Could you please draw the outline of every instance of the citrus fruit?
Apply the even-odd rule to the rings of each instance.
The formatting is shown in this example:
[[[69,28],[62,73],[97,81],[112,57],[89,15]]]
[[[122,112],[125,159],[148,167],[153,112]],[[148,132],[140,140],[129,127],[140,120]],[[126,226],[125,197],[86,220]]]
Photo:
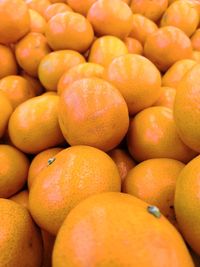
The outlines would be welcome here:
[[[193,49],[197,51],[200,51],[200,29],[197,29],[193,34],[191,37],[191,41]]]
[[[162,87],[161,88],[161,93],[159,97],[155,103],[154,102],[153,106],[162,106],[173,109],[175,98],[176,93],[176,89],[171,87],[164,86]]]
[[[127,46],[128,52],[129,53],[137,54],[142,55],[143,53],[143,47],[140,42],[136,39],[131,37],[126,37],[124,40],[125,45]]]
[[[29,8],[30,8],[36,11],[42,15],[44,18],[45,11],[51,3],[49,0],[25,0],[25,2]]]
[[[53,3],[55,4],[51,4],[50,7],[49,5],[45,11],[44,18],[45,16],[46,21],[49,21],[53,16],[57,14],[66,12],[67,11],[72,11],[72,10],[69,6],[64,3]]]
[[[0,119],[0,138],[4,135],[5,131],[6,131],[9,118],[12,113],[13,109],[11,104],[8,98],[4,93],[0,91],[0,104],[1,108]]]
[[[45,32],[46,25],[46,21],[44,17],[38,12],[35,10],[29,8],[29,12],[30,20],[30,32],[35,32],[44,34]]]
[[[15,57],[13,51],[12,53],[12,49],[7,46],[3,45],[0,45],[0,60],[1,64],[0,73],[0,79],[1,79],[9,75],[13,75],[17,74],[18,69]]]
[[[10,200],[11,200],[27,208],[28,208],[28,200],[29,194],[28,190],[24,190],[22,191],[21,191],[11,197],[10,196]]]

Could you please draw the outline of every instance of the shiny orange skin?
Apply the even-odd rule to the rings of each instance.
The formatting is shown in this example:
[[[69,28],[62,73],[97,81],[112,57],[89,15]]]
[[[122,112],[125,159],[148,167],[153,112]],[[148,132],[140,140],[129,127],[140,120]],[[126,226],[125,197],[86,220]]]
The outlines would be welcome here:
[[[1,64],[0,73],[0,79],[4,78],[4,77],[9,75],[13,75],[17,74],[18,69],[16,60],[13,51],[12,53],[12,49],[7,46],[3,45],[0,44],[0,60]]]
[[[157,100],[153,105],[154,106],[164,106],[168,108],[173,109],[176,93],[176,89],[171,87],[163,86],[161,88],[161,92],[160,96]]]
[[[173,159],[165,158],[159,158],[155,159],[151,159],[144,161],[140,163],[134,168],[129,172],[123,184],[122,191],[132,195],[150,204],[158,207],[162,213],[172,224],[177,225],[174,210],[174,198],[177,178],[179,174],[185,165],[181,162]]]
[[[21,190],[25,183],[27,178],[29,166],[29,162],[26,156],[20,151],[14,147],[9,145],[5,145],[1,144],[0,147],[0,166],[1,170],[0,179],[0,197],[3,198],[9,198],[20,190]]]
[[[184,163],[186,163],[196,156],[196,152],[192,150],[183,143],[178,134],[173,116],[173,112],[171,109],[164,107],[160,106],[158,107],[150,107],[144,110],[139,113],[131,120],[127,137],[128,147],[130,153],[134,159],[140,162],[141,161],[153,158],[169,158],[178,160]]]
[[[83,63],[75,66],[71,68],[61,76],[58,83],[57,90],[57,91],[60,96],[65,89],[67,87],[75,81],[80,79],[87,78],[95,77],[98,78],[102,78],[103,76],[104,71],[104,67],[98,64],[92,63],[90,63],[86,62],[88,63]]]
[[[191,42],[188,36],[181,30],[175,27],[171,26],[167,26],[162,28],[161,28],[156,31],[149,36],[146,41],[144,47],[144,55],[148,58],[162,71],[166,71],[172,65],[177,61],[183,59],[190,59],[192,56],[192,47]]]
[[[95,32],[98,36],[107,35],[112,35],[122,39],[128,36],[131,30],[132,24],[132,13],[130,8],[127,4],[120,0],[114,0],[110,1],[104,0],[98,0],[92,5],[87,14],[87,17],[93,27]]]
[[[39,80],[38,79],[31,76],[22,70],[20,74],[22,77],[26,79],[29,84],[35,95],[36,96],[38,96],[42,94],[44,90],[44,89],[41,84]]]
[[[31,32],[35,32],[43,34],[45,33],[46,25],[46,21],[44,17],[38,12],[35,10],[29,8],[30,22],[30,30]]]
[[[83,56],[77,52],[76,51],[68,50],[62,50],[60,51],[55,51],[50,53],[43,58],[40,63],[38,71],[38,74],[40,81],[45,88],[46,90],[55,91],[57,90],[57,84],[60,78],[63,74],[65,72],[74,66],[85,62],[85,60]]]
[[[84,52],[88,49],[92,42],[94,37],[94,34],[92,26],[88,20],[83,16],[77,13],[69,11],[65,11],[67,12],[57,14],[50,19],[47,24],[45,34],[50,47],[54,50],[71,49],[80,52]]]
[[[40,95],[42,96],[35,97],[25,102],[15,109],[10,118],[8,127],[9,133],[10,138],[13,144],[21,150],[27,153],[33,154],[38,153],[45,149],[56,146],[64,141],[62,134],[59,127],[57,113],[58,107],[59,97],[55,95]]]
[[[40,33],[32,32],[28,34],[18,42],[15,48],[15,52],[16,58],[18,63],[24,71],[25,71],[30,75],[34,77],[38,77],[38,67],[41,61],[45,56],[51,52],[51,50],[44,35]]]
[[[125,100],[117,89],[109,83],[102,79],[96,78],[85,78],[74,82],[65,89],[60,97],[59,108],[59,123],[63,134],[67,142],[71,145],[87,145],[95,147],[105,151],[109,151],[118,145],[122,140],[127,132],[129,123],[128,110]]]
[[[197,29],[191,37],[191,41],[193,49],[197,51],[200,51],[200,29]]]
[[[99,64],[105,67],[108,66],[111,61],[115,58],[119,56],[124,55],[128,53],[128,50],[126,46],[123,41],[116,37],[107,35],[99,38],[95,40],[90,49],[88,60],[90,62],[94,63]]]
[[[158,26],[152,21],[146,17],[140,14],[133,14],[133,19],[131,33],[130,31],[129,37],[130,37],[137,39],[143,46],[145,42],[147,37],[158,29]]]
[[[10,196],[10,200],[11,200],[19,204],[28,209],[28,202],[29,194],[28,190],[24,190],[22,191],[21,191],[11,197]]]
[[[85,146],[74,146],[63,150],[57,154],[54,161],[38,175],[30,190],[29,201],[29,206],[31,214],[38,225],[52,234],[56,235],[62,223],[69,212],[73,208],[81,201],[91,195],[98,193],[110,191],[120,191],[121,187],[121,183],[117,167],[110,157],[104,152],[93,147]]]
[[[131,37],[126,37],[124,40],[124,42],[128,50],[128,53],[136,54],[141,55],[143,54],[143,47],[141,43],[136,39]]]
[[[114,192],[110,192],[92,196],[81,202],[78,206],[74,208],[66,218],[57,236],[53,252],[53,267],[76,266],[76,267],[89,266],[97,267],[101,266],[118,266],[123,267],[127,266],[142,267],[166,267],[170,266],[183,267],[194,267],[190,254],[180,234],[163,215],[159,218],[148,212],[148,204],[131,195]]]
[[[113,60],[107,68],[106,67],[104,78],[111,83],[120,91],[124,98],[128,106],[129,112],[131,115],[135,114],[141,110],[152,105],[158,98],[160,94],[161,81],[161,77],[160,73],[153,63],[144,57],[139,55],[133,54],[128,54],[119,57]]]
[[[8,44],[17,42],[20,38],[24,36],[30,29],[30,18],[27,6],[23,0],[2,0],[0,3],[0,43],[3,44]]]
[[[48,21],[53,17],[53,16],[57,14],[66,12],[67,11],[72,11],[72,9],[67,4],[63,3],[54,3],[47,7],[47,10],[46,8],[44,16],[47,22]]]
[[[12,107],[11,103],[8,98],[4,93],[0,91],[0,105],[1,109],[0,116],[0,139],[3,136],[7,128],[7,126],[10,116],[11,115],[13,111],[13,107]]]
[[[29,8],[30,8],[36,11],[42,15],[44,18],[45,11],[51,3],[49,0],[25,0],[25,1]]]

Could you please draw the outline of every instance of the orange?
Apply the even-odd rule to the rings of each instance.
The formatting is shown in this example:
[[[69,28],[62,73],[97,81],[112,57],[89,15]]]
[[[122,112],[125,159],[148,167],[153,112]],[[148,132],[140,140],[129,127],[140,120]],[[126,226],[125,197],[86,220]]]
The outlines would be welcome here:
[[[16,193],[20,190],[21,190],[25,183],[27,178],[29,166],[29,162],[26,156],[20,151],[14,147],[13,147],[9,145],[5,145],[1,144],[0,147],[0,167],[1,171],[0,176],[0,197],[3,198],[8,198]]]
[[[0,73],[0,79],[4,78],[4,77],[9,75],[13,75],[17,74],[18,69],[15,57],[13,51],[12,53],[12,49],[4,45],[0,45],[0,60],[1,64]]]
[[[166,86],[172,87],[176,89],[186,73],[196,64],[195,60],[189,59],[184,59],[176,62],[171,66],[163,76],[162,79],[162,83],[165,87]]]
[[[59,3],[61,2],[52,4],[50,6],[49,5],[45,11],[44,16],[47,22],[48,21],[53,17],[53,16],[57,14],[66,12],[67,11],[72,11],[72,9],[67,4],[63,3]]]
[[[157,107],[150,107],[144,110],[139,113],[131,120],[127,139],[129,151],[133,158],[139,162],[145,160],[153,158],[169,158],[178,160],[186,163],[192,159],[196,154],[196,153],[184,144],[180,138],[177,131],[173,116],[173,112],[171,109],[164,107],[161,106]]]
[[[193,49],[197,51],[200,51],[200,29],[197,29],[191,37],[191,41]]]
[[[29,195],[28,190],[23,190],[16,194],[11,197],[10,196],[10,200],[11,200],[27,208],[28,208],[28,199]]]
[[[170,87],[165,86],[161,87],[161,93],[159,97],[155,103],[154,102],[153,106],[165,106],[165,107],[173,109],[175,98],[176,93],[176,89],[171,87]]]
[[[128,106],[129,112],[132,115],[147,107],[152,105],[158,98],[160,94],[161,81],[161,77],[160,73],[153,63],[144,57],[139,55],[132,54],[128,54],[119,57],[113,60],[108,66],[105,71],[105,79],[111,83],[120,91],[124,98]]]
[[[185,32],[188,36],[191,36],[195,30],[196,30],[199,23],[199,15],[197,10],[184,0],[179,0],[170,5],[167,9],[163,15],[160,23],[161,27],[168,26],[174,26],[180,29]]]
[[[192,59],[196,61],[198,63],[200,63],[200,51],[197,51],[193,50]]]
[[[40,33],[32,32],[28,34],[18,42],[15,48],[15,53],[17,61],[21,68],[27,72],[30,76],[37,77],[38,73],[38,67],[40,63],[40,62],[45,56],[45,55],[49,54],[51,50],[50,49],[48,45],[47,41],[44,35]]]
[[[23,0],[2,0],[0,3],[0,43],[3,44],[8,44],[13,43],[17,41],[27,33],[30,29],[30,18],[27,5],[26,4]]]
[[[107,154],[113,159],[113,160],[117,166],[122,182],[123,182],[126,177],[128,173],[136,164],[129,154],[124,150],[117,148],[112,150]]]
[[[180,231],[187,242],[194,251],[200,255],[200,248],[199,246],[200,238],[199,234],[200,228],[199,203],[200,205],[199,196],[199,190],[200,156],[198,156],[186,165],[179,175],[176,187],[175,198],[175,211]]]
[[[43,88],[39,80],[38,79],[31,76],[22,70],[20,74],[22,77],[26,79],[30,86],[36,96],[37,96],[43,93]]]
[[[99,64],[105,67],[115,58],[119,56],[124,55],[128,53],[128,50],[126,46],[123,41],[118,38],[114,36],[104,36],[100,38],[99,38],[96,40],[95,40],[90,49],[88,60],[90,62]]]
[[[155,22],[159,20],[159,19],[167,8],[168,4],[168,0],[132,0],[130,5],[133,13],[137,13],[142,15],[146,17]]]
[[[0,116],[0,138],[4,135],[5,131],[6,131],[9,118],[12,113],[13,109],[11,104],[8,98],[4,93],[0,91],[0,105],[1,109]]]
[[[49,0],[25,0],[25,1],[29,8],[30,8],[36,11],[42,15],[44,18],[45,11],[48,6],[52,4],[51,3]]]
[[[140,42],[136,39],[130,37],[126,37],[124,40],[125,45],[127,46],[128,52],[129,53],[137,54],[142,55],[143,53],[143,47]]]
[[[59,97],[55,95],[40,95],[42,96],[35,97],[23,103],[18,107],[15,110],[12,114],[9,121],[9,135],[11,140],[14,145],[24,152],[33,154],[38,153],[45,149],[55,146],[63,142],[63,137],[59,127],[57,114]]]
[[[52,263],[52,253],[55,240],[55,236],[51,235],[51,234],[44,230],[41,231],[43,242],[43,262],[42,267],[50,267],[52,266],[51,261]]]
[[[40,267],[42,263],[42,252],[43,250],[41,236],[30,215],[26,208],[25,208],[11,200],[0,198],[0,212],[1,216],[0,225],[0,230],[1,234],[0,239],[0,266],[5,266],[12,267],[10,266],[31,267]]]
[[[9,75],[0,80],[0,91],[4,92],[10,101],[13,107],[14,108],[15,108],[20,104],[29,99],[35,96],[35,94],[30,85],[26,79],[20,76],[16,75]]]
[[[191,42],[188,36],[181,30],[173,26],[167,26],[159,29],[150,35],[147,39],[144,46],[144,55],[152,61],[161,71],[165,71],[173,64],[177,61],[183,59],[191,58],[192,54],[192,47]]]
[[[96,78],[84,78],[86,79],[77,80],[66,88],[61,95],[59,105],[59,121],[62,132],[67,142],[71,145],[86,145],[93,146],[102,150],[108,151],[116,147],[122,140],[127,132],[129,123],[128,110],[125,100],[116,88],[102,79]]]
[[[62,75],[58,83],[57,90],[59,95],[63,92],[66,87],[67,87],[75,81],[84,78],[92,78],[90,77],[102,78],[103,76],[104,71],[104,67],[98,64],[92,63],[82,63],[71,68]]]
[[[32,9],[27,10],[29,11],[30,19],[30,31],[32,32],[36,32],[44,34],[45,33],[46,23],[45,18],[38,12]]]
[[[158,207],[162,213],[172,224],[177,225],[174,210],[174,198],[177,178],[184,165],[182,162],[173,159],[163,158],[159,158],[157,159],[151,159],[144,161],[140,163],[134,168],[129,172],[123,184],[123,192],[130,194],[150,204]]]
[[[184,143],[195,151],[200,152],[200,127],[199,123],[200,117],[199,107],[200,95],[200,83],[199,79],[200,73],[200,64],[197,64],[187,72],[181,81],[177,90],[174,106],[174,116],[177,129],[180,136]]]
[[[127,4],[120,0],[98,0],[92,5],[87,14],[87,17],[91,23],[93,27],[96,34],[101,36],[104,35],[112,35],[123,39],[124,38],[128,36],[131,30],[132,26],[132,13],[130,8]]]
[[[40,81],[45,88],[47,90],[57,91],[57,84],[59,80],[63,73],[70,69],[70,68],[74,66],[85,62],[85,60],[83,56],[77,52],[76,51],[68,50],[62,50],[60,51],[52,52],[45,56],[41,61],[38,70],[38,74]]]
[[[134,38],[138,40],[143,46],[145,44],[146,38],[158,29],[158,27],[154,22],[142,15],[138,14],[133,14],[133,19],[131,31],[129,35],[129,36]]]
[[[30,165],[29,171],[28,174],[28,178],[27,183],[28,181],[28,185],[29,191],[34,181],[37,176],[44,168],[48,166],[48,165],[51,161],[51,157],[52,158],[62,150],[63,149],[59,147],[55,147],[43,151],[37,154],[33,159]]]
[[[94,35],[93,29],[91,25],[87,19],[83,16],[77,13],[69,11],[63,13],[59,13],[55,15],[48,21],[45,33],[48,42],[51,48],[54,50],[71,49],[80,52],[85,52],[89,47],[93,41]]]
[[[59,229],[62,223],[69,212],[73,208],[81,201],[91,195],[102,192],[111,191],[120,191],[121,183],[117,167],[110,157],[102,151],[92,147],[86,146],[74,146],[63,150],[57,154],[55,158],[53,158],[51,164],[41,172],[40,172],[30,190],[29,201],[29,205],[30,211],[34,219],[40,227],[55,235]]]
[[[53,252],[53,267],[75,266],[78,267],[87,266],[91,266],[95,267],[100,266],[117,266],[124,267],[128,266],[141,267],[166,267],[170,266],[183,267],[194,267],[191,257],[182,237],[179,233],[159,211],[157,217],[151,210],[152,208],[145,202],[131,195],[114,192],[110,193],[102,193],[88,198],[75,207],[66,218],[57,235]]]

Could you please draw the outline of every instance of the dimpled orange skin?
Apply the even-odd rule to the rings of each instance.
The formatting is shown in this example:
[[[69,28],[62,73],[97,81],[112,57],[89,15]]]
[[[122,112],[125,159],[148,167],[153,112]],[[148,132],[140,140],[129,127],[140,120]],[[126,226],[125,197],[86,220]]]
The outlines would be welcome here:
[[[111,83],[120,91],[124,98],[127,104],[129,110],[129,114],[133,115],[145,108],[152,105],[158,98],[160,94],[161,80],[161,76],[159,71],[154,64],[144,57],[139,55],[133,54],[128,54],[117,58],[112,61],[105,70],[104,78]]]
[[[69,11],[65,11],[67,12],[57,14],[50,19],[47,24],[45,34],[50,47],[54,50],[71,49],[80,52],[84,52],[88,49],[92,42],[94,37],[94,34],[92,26],[88,20],[83,16],[77,13]]]
[[[197,29],[191,37],[191,41],[193,49],[197,51],[200,51],[200,29]]]
[[[62,75],[58,83],[57,90],[57,91],[60,96],[65,89],[67,87],[72,83],[77,80],[84,78],[88,78],[93,77],[102,78],[103,76],[104,71],[104,67],[98,64],[92,63],[90,63],[86,62],[88,63],[83,63],[75,66],[71,68],[66,72]]]
[[[24,70],[30,75],[34,77],[38,77],[38,67],[43,57],[51,52],[51,50],[44,35],[40,33],[32,32],[28,34],[18,42],[15,48],[15,52],[16,58],[18,63],[21,67]]]
[[[128,52],[129,53],[137,54],[142,55],[143,53],[143,47],[142,45],[138,40],[131,37],[126,37],[124,40],[125,45],[127,46]]]
[[[114,0],[110,1],[104,0],[98,0],[92,5],[87,14],[87,18],[91,23],[93,27],[95,32],[98,36],[107,35],[112,35],[123,39],[124,38],[128,36],[131,30],[132,24],[132,13],[130,8],[127,4],[120,0]]]
[[[159,158],[157,159],[151,159],[144,161],[140,163],[134,168],[129,172],[123,184],[122,191],[129,194],[139,198],[144,201],[153,205],[157,206],[165,217],[170,220],[171,224],[177,225],[174,210],[174,197],[177,178],[180,172],[185,165],[181,162],[176,160],[165,158]]]
[[[104,151],[109,151],[118,145],[122,140],[127,132],[129,123],[128,110],[125,100],[117,89],[109,83],[102,79],[96,78],[84,78],[86,79],[77,80],[64,90],[60,97],[59,108],[59,123],[63,134],[67,142],[71,145],[87,145],[96,147]]]
[[[37,32],[43,34],[45,33],[46,23],[46,21],[42,15],[38,12],[34,10],[29,8],[30,22],[30,32]]]
[[[23,190],[16,194],[11,197],[10,196],[10,200],[11,200],[23,206],[28,209],[28,202],[29,194],[28,190]]]
[[[1,109],[0,116],[0,139],[3,136],[6,130],[9,119],[11,114],[12,114],[13,110],[12,106],[8,98],[4,93],[0,91],[0,105]]]
[[[169,158],[178,160],[184,163],[186,163],[195,157],[196,153],[184,144],[180,138],[177,131],[175,123],[173,117],[173,112],[171,109],[164,107],[160,106],[158,107],[152,107],[145,109],[139,113],[131,120],[130,124],[127,138],[128,146],[129,151],[133,158],[140,162],[141,161],[153,158]]]
[[[0,79],[4,78],[4,77],[9,75],[13,75],[17,74],[18,69],[15,57],[13,51],[12,53],[12,49],[4,45],[0,45],[0,60],[1,64],[0,73]]]
[[[200,97],[200,83],[199,79],[200,73],[200,64],[196,64],[192,69],[188,71],[180,83],[176,94],[174,106],[174,117],[177,129],[180,136],[184,143],[194,150],[200,153],[200,127],[199,123],[200,115],[199,105]]]
[[[180,234],[166,219],[162,214],[160,218],[158,218],[148,212],[148,204],[131,195],[114,192],[110,193],[104,193],[89,197],[74,208],[65,220],[57,236],[53,252],[53,267],[63,267],[67,266],[80,267],[93,266],[91,267],[106,266],[117,266],[124,267],[128,266],[141,267],[167,267],[171,266],[176,267],[194,267],[190,254]]]
[[[73,208],[81,201],[91,195],[102,192],[113,191],[120,191],[121,187],[121,182],[117,167],[111,158],[107,154],[100,150],[93,147],[85,146],[75,146],[65,149],[57,154],[54,161],[38,175],[30,190],[29,199],[29,205],[30,211],[34,219],[40,227],[55,235],[56,235],[62,223],[69,212]]]
[[[41,95],[33,98],[20,105],[12,114],[10,118],[8,127],[9,133],[10,138],[13,144],[21,150],[27,153],[33,154],[38,153],[45,149],[56,146],[64,141],[58,122],[57,112],[58,108],[59,97],[56,95]]]
[[[46,21],[50,20],[53,16],[59,13],[62,13],[68,11],[72,11],[72,10],[69,6],[64,3],[53,3],[55,4],[51,4],[50,7],[49,5],[45,11],[44,18],[45,16]]]
[[[163,86],[162,88],[161,86],[161,92],[160,96],[157,101],[152,105],[154,106],[164,106],[168,108],[173,109],[175,98],[176,93],[176,89],[175,88]]]
[[[38,70],[38,76],[40,80],[40,81],[45,88],[46,90],[55,91],[57,90],[57,84],[62,74],[74,66],[85,62],[85,60],[83,56],[77,52],[76,51],[68,50],[63,50],[59,51],[55,51],[50,53],[43,58],[40,63]]]
[[[156,31],[149,36],[146,41],[144,47],[144,55],[148,58],[162,71],[166,71],[172,65],[177,61],[183,59],[190,59],[192,56],[192,47],[191,42],[188,36],[181,30],[175,27],[171,26],[167,26],[162,28],[161,28]]]

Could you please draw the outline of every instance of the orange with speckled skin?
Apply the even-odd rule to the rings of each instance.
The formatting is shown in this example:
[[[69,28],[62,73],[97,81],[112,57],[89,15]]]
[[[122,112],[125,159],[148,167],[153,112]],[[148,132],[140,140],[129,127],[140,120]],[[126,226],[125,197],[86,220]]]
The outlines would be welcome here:
[[[61,2],[52,4],[50,6],[49,5],[45,11],[44,18],[45,16],[46,21],[48,21],[55,15],[59,13],[62,13],[67,11],[71,11],[73,10],[69,7],[71,6],[69,6],[64,3],[59,3]]]
[[[176,93],[176,89],[175,88],[163,86],[162,88],[161,86],[161,93],[158,99],[153,105],[154,106],[163,106],[168,108],[173,109],[175,98]]]

